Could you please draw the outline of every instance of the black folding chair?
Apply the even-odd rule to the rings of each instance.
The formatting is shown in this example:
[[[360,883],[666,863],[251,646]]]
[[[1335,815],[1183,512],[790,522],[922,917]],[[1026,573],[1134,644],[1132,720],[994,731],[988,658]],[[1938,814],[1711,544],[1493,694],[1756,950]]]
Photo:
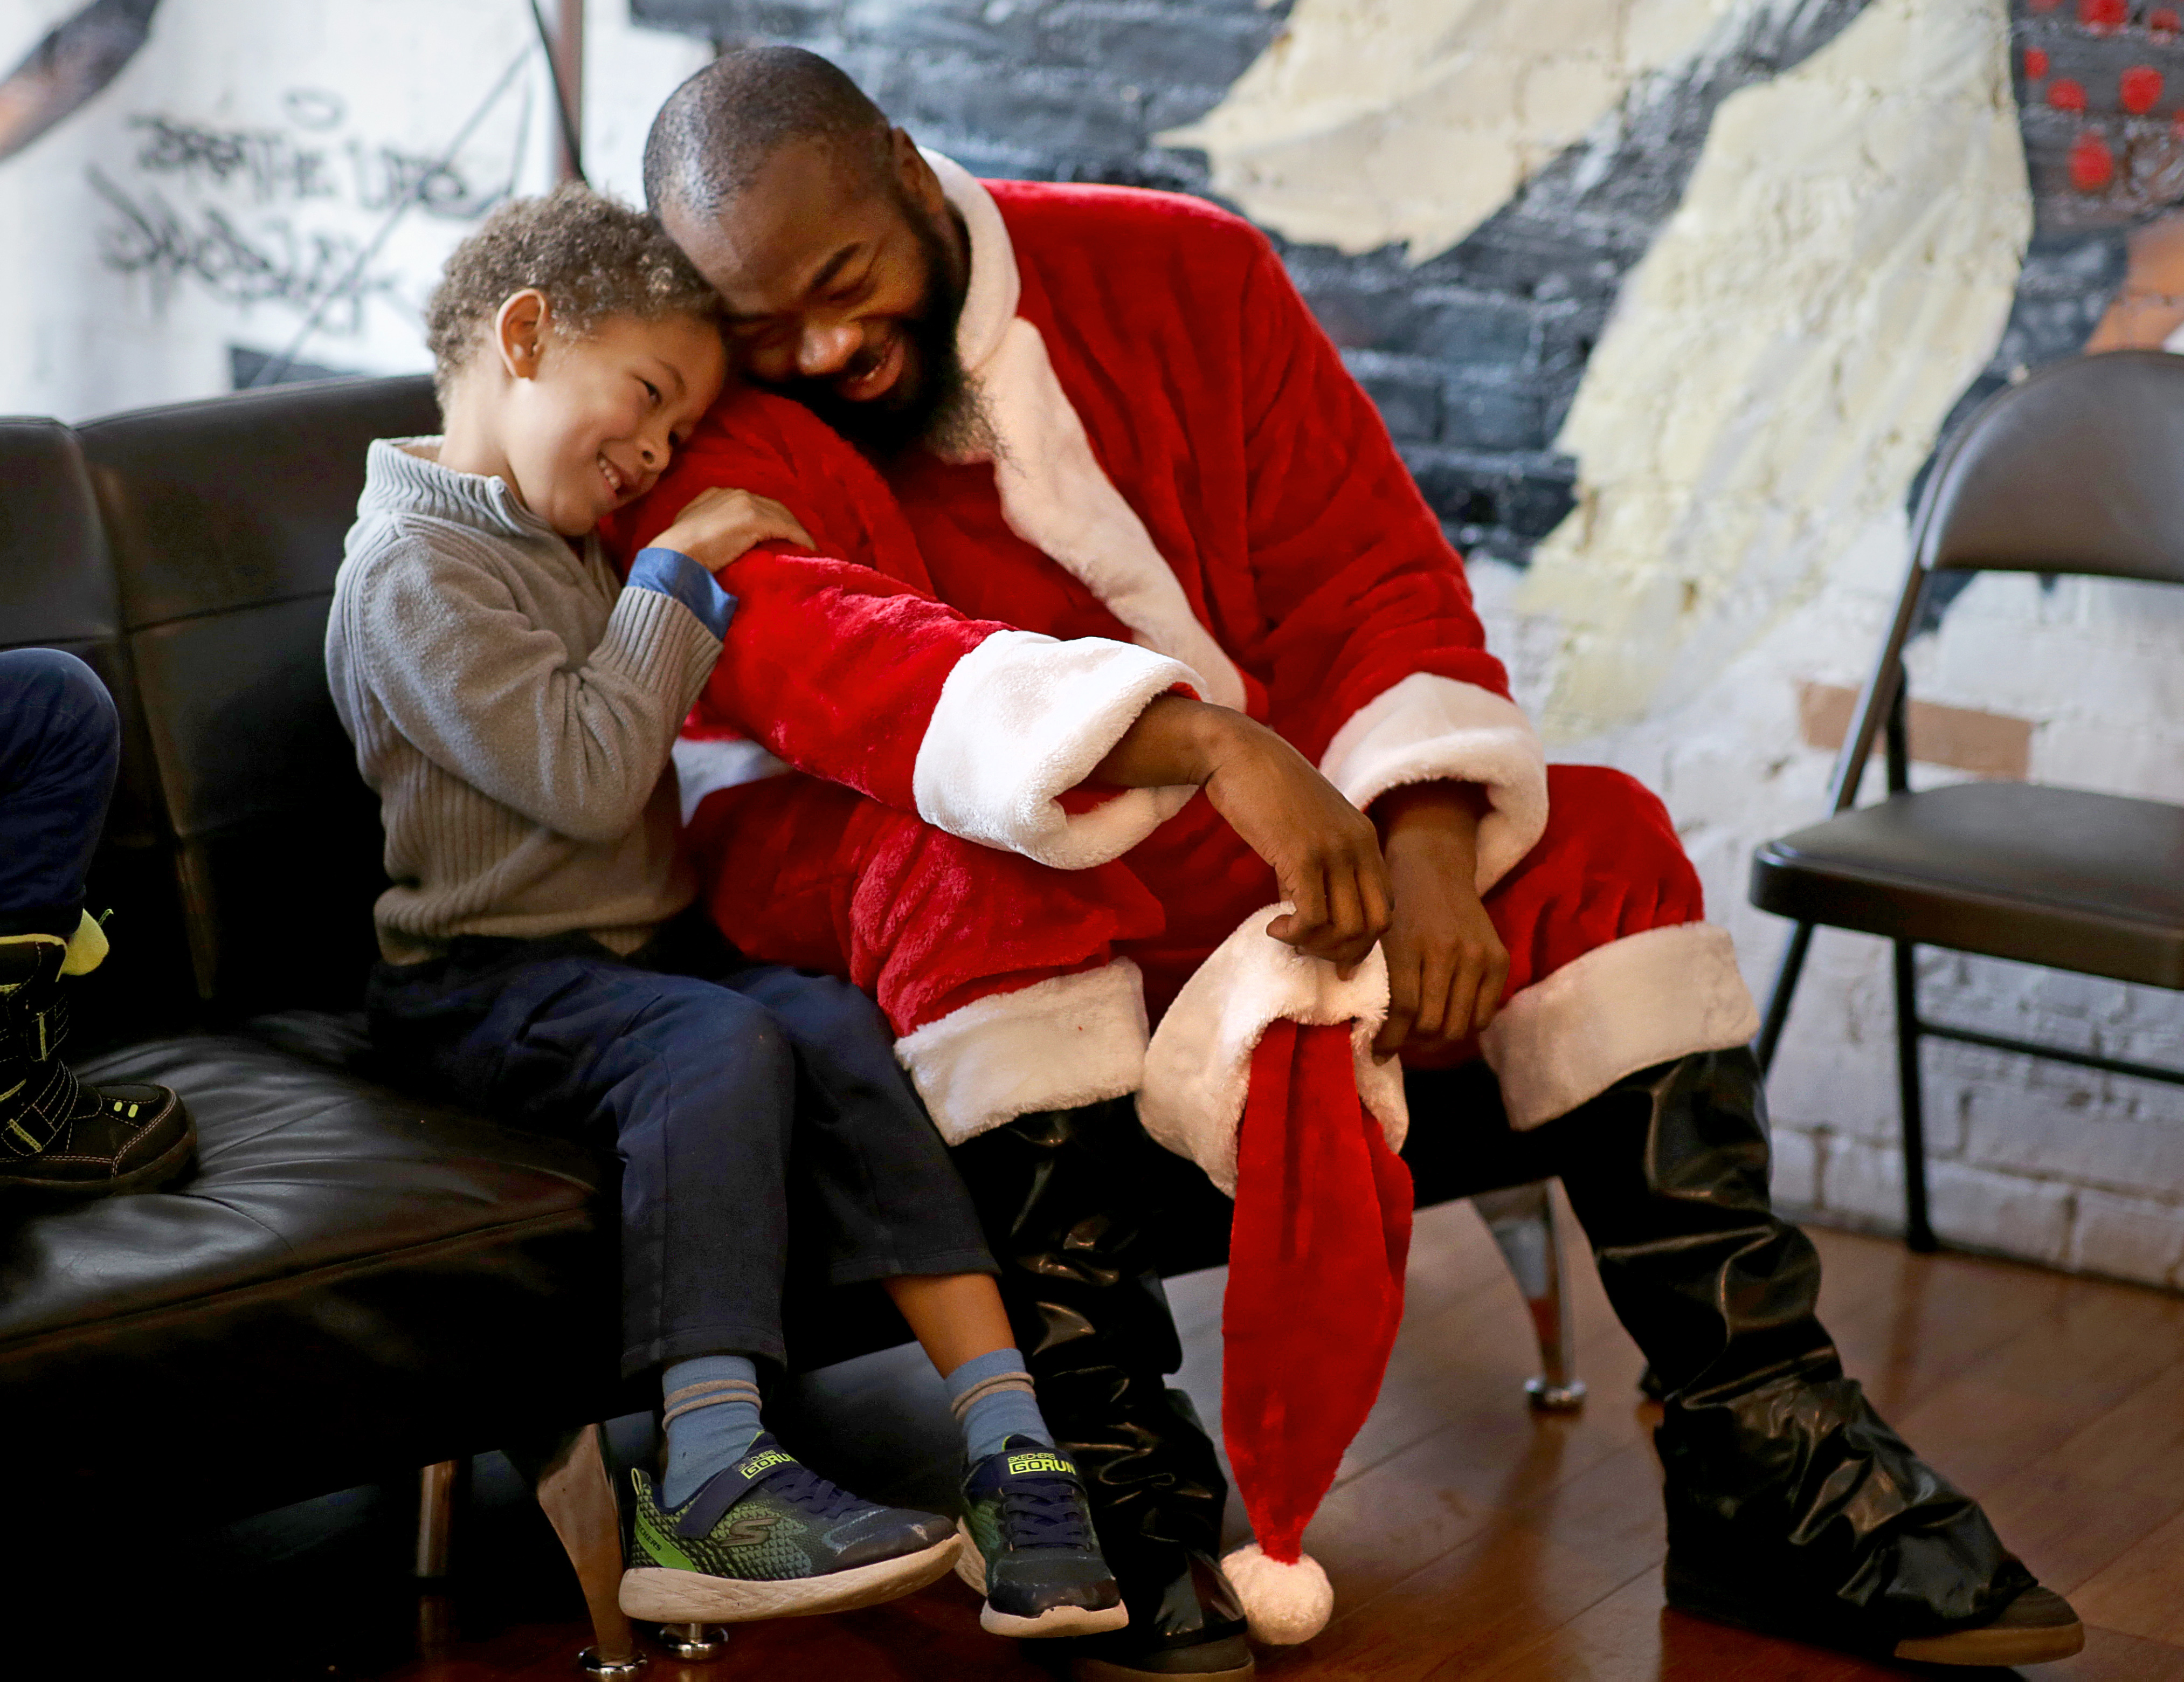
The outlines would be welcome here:
[[[2184,807],[2042,785],[1979,782],[1914,793],[1908,789],[1904,651],[1932,574],[1994,570],[2184,583],[2184,358],[2159,353],[2118,353],[2053,364],[1993,398],[1951,440],[1931,475],[1914,523],[1911,567],[1890,631],[1859,699],[1833,774],[1830,819],[1758,847],[1749,879],[1752,903],[1793,920],[1755,1050],[1763,1068],[1770,1064],[1816,925],[1880,936],[1893,942],[1907,1245],[1930,1250],[1919,1066],[1919,1041],[1928,1036],[2181,1085],[2184,1072],[1924,1020],[1917,1009],[1915,952],[1920,943],[2121,981],[2184,990]],[[1854,806],[1876,736],[1885,736],[1887,797],[1877,806]]]

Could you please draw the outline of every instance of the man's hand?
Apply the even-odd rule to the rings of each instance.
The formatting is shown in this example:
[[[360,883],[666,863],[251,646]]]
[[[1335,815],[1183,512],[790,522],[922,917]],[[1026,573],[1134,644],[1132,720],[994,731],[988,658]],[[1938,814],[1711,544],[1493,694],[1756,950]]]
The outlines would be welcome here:
[[[1128,788],[1197,784],[1242,840],[1274,869],[1281,896],[1295,908],[1268,924],[1267,933],[1306,953],[1336,963],[1346,976],[1366,957],[1388,926],[1390,901],[1388,875],[1373,824],[1280,736],[1238,712],[1169,695],[1152,701],[1089,779]]]
[[[783,504],[745,491],[716,487],[705,489],[684,506],[671,525],[652,541],[652,545],[688,555],[716,575],[760,542],[779,540],[812,547],[812,538]]]
[[[1487,808],[1483,791],[1470,784],[1428,783],[1393,790],[1373,803],[1373,815],[1380,829],[1394,896],[1392,924],[1383,944],[1390,974],[1390,1010],[1373,1048],[1382,1057],[1401,1050],[1426,1065],[1446,1061],[1490,1023],[1497,1011],[1510,961],[1475,889],[1477,824]]]

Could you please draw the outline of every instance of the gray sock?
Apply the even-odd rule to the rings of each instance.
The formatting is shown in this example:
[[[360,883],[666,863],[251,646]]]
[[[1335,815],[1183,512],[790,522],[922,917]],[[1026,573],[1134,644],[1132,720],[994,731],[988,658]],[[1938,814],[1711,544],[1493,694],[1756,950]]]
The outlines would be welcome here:
[[[665,1509],[682,1506],[710,1478],[742,1458],[762,1429],[755,1361],[740,1355],[699,1356],[668,1366],[662,1373],[668,1461],[659,1486],[659,1500]]]
[[[1055,1443],[1039,1409],[1031,1381],[1020,1353],[1011,1346],[965,1362],[943,1380],[955,1415],[963,1433],[967,1456],[973,1463],[1003,1449],[1012,1434],[1028,1437],[1050,1449]]]

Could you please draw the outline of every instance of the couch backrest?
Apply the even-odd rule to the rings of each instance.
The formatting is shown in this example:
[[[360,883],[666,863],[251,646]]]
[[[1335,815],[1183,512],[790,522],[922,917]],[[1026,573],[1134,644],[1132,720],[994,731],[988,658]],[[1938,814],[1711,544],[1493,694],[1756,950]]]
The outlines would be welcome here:
[[[428,379],[414,377],[282,387],[106,417],[79,429],[113,560],[129,662],[137,685],[177,870],[198,993],[221,1016],[279,1005],[353,1006],[371,956],[370,903],[385,885],[376,800],[362,783],[326,688],[322,649],[328,604],[372,438],[431,432],[437,421]]]
[[[289,386],[109,416],[69,433],[48,422],[29,422],[50,448],[52,491],[25,492],[12,459],[1,498],[19,527],[33,495],[81,506],[83,492],[66,486],[71,448],[97,506],[97,529],[61,544],[54,534],[32,536],[47,573],[30,636],[0,631],[0,642],[52,642],[85,652],[127,699],[129,774],[145,791],[151,824],[178,884],[179,915],[195,995],[220,1018],[287,1005],[354,1006],[372,953],[369,905],[385,884],[376,800],[362,783],[326,689],[322,647],[328,604],[372,438],[429,433],[438,424],[428,379],[416,377]],[[108,851],[130,819],[118,805]],[[36,442],[0,436],[0,448]]]

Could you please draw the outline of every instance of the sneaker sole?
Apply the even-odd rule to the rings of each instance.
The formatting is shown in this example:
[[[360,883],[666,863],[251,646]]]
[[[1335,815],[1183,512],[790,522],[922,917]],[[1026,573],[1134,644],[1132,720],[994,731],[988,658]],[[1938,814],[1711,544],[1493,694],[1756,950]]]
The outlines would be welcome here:
[[[189,1122],[182,1137],[159,1157],[120,1176],[98,1181],[53,1182],[33,1176],[0,1175],[0,1190],[16,1191],[64,1200],[81,1201],[153,1189],[180,1175],[192,1163],[198,1143],[194,1121]]]
[[[642,1567],[625,1570],[618,1596],[621,1610],[630,1618],[658,1623],[738,1623],[850,1611],[891,1601],[927,1586],[948,1571],[960,1548],[960,1539],[952,1535],[919,1552],[821,1576],[766,1581],[726,1579],[671,1567]]]
[[[998,1612],[989,1603],[981,1607],[980,1624],[989,1634],[1015,1639],[1036,1640],[1105,1633],[1126,1627],[1130,1618],[1126,1605],[1103,1609],[1056,1607],[1033,1618]],[[962,1520],[958,1520],[958,1534],[962,1544],[954,1564],[955,1574],[983,1600],[987,1590],[983,1556]]]
[[[1937,1637],[1904,1640],[1897,1644],[1892,1655],[1900,1661],[1940,1665],[2007,1668],[2056,1662],[2078,1654],[2085,1646],[2084,1626],[2079,1623],[2051,1628],[1975,1629]]]
[[[2086,1645],[2082,1623],[2043,1628],[1978,1628],[1935,1637],[1906,1640],[1897,1643],[1890,1656],[1899,1661],[1947,1666],[2006,1668],[2055,1662],[2076,1655]],[[1841,1651],[1851,1650],[1842,1642],[1828,1640],[1824,1633],[1755,1612],[1716,1593],[1686,1573],[1678,1572],[1666,1577],[1666,1597],[1670,1607],[1686,1614],[1757,1634]]]

